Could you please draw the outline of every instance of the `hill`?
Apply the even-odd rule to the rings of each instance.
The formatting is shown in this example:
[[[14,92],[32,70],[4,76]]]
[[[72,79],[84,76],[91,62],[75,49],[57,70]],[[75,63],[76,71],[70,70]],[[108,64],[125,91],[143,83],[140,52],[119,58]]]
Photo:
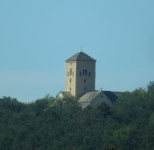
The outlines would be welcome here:
[[[132,92],[124,92],[118,99],[114,106],[110,106],[106,103],[102,103],[96,107],[89,106],[82,110],[76,98],[65,98],[56,102],[51,108],[50,105],[54,102],[54,98],[48,95],[44,98],[31,103],[20,103],[16,98],[6,97],[0,98],[0,149],[5,150],[52,150],[101,150],[99,149],[107,150],[109,147],[114,146],[119,150],[152,150],[154,146],[154,82],[150,82],[146,89],[139,88]]]

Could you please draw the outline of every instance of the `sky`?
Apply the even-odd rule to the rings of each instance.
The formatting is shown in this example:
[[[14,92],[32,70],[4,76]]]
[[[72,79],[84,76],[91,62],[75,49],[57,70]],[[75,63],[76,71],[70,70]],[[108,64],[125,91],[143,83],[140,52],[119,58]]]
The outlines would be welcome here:
[[[154,81],[154,0],[131,0],[127,1],[121,0],[94,0],[80,0],[76,1],[68,0],[61,0],[57,1],[45,0],[46,1],[36,0],[32,1],[28,0],[24,1],[18,0],[12,1],[0,1],[0,99],[4,96],[9,96],[13,98],[17,98],[19,102],[31,102],[44,97],[48,94],[55,97],[60,91],[64,91],[65,83],[65,60],[79,52],[81,45],[82,47],[82,51],[97,60],[96,63],[96,90],[100,90],[101,86],[104,90],[115,91],[131,91],[141,87],[146,88],[150,81]]]

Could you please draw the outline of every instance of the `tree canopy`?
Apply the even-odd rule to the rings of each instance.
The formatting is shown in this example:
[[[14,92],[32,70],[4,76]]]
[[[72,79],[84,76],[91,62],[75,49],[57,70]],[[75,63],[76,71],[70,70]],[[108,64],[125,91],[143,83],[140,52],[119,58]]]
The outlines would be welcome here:
[[[150,82],[146,89],[139,88],[131,92],[125,92],[121,95],[119,97],[117,101],[113,106],[103,103],[95,107],[89,106],[82,110],[76,98],[74,97],[57,100],[53,97],[48,95],[43,98],[30,103],[20,103],[16,98],[6,97],[0,98],[0,149],[5,150],[15,150],[19,149],[26,150],[71,150],[120,150],[152,150],[154,146],[154,82]]]

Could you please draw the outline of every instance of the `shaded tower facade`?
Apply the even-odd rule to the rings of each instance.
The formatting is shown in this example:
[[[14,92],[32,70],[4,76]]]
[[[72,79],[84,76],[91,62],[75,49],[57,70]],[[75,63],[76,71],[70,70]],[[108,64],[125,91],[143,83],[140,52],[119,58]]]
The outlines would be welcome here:
[[[79,52],[68,59],[66,60],[65,77],[65,91],[66,91],[70,92],[72,96],[79,97],[80,97],[86,93],[88,92],[95,91],[95,66],[96,60],[92,58],[80,50]]]

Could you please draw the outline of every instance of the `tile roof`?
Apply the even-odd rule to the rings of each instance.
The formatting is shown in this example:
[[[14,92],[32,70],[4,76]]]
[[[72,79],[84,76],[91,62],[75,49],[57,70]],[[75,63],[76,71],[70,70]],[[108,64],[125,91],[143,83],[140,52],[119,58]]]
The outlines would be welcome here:
[[[113,93],[119,97],[123,92],[116,92],[112,91]]]
[[[85,93],[82,97],[80,97],[79,101],[80,105],[82,108],[83,109],[90,104],[90,102],[102,91],[92,91],[94,92],[89,92]]]
[[[71,97],[72,96],[70,92],[68,91],[61,91],[60,94],[61,92],[63,96],[66,97]]]
[[[71,93],[68,91],[60,91],[57,96],[56,99],[59,98],[66,97],[72,97]],[[61,96],[59,97],[60,94],[62,94],[62,97]]]
[[[107,91],[103,91],[104,93],[109,99],[112,103],[115,103],[118,97],[117,94],[113,93],[115,92]]]
[[[105,91],[92,91],[94,92],[89,92],[85,93],[81,98],[80,96],[79,102],[81,107],[84,108],[89,105],[92,100],[100,93],[103,92],[108,98],[112,103],[115,103],[118,97],[123,92],[119,92]]]
[[[83,52],[81,51],[80,51],[74,55],[68,59],[67,58],[66,62],[69,61],[97,61]]]
[[[85,93],[81,98],[80,96],[79,102],[81,102],[82,104],[82,102],[86,103],[90,103],[101,91],[92,91],[94,92],[89,92]]]

